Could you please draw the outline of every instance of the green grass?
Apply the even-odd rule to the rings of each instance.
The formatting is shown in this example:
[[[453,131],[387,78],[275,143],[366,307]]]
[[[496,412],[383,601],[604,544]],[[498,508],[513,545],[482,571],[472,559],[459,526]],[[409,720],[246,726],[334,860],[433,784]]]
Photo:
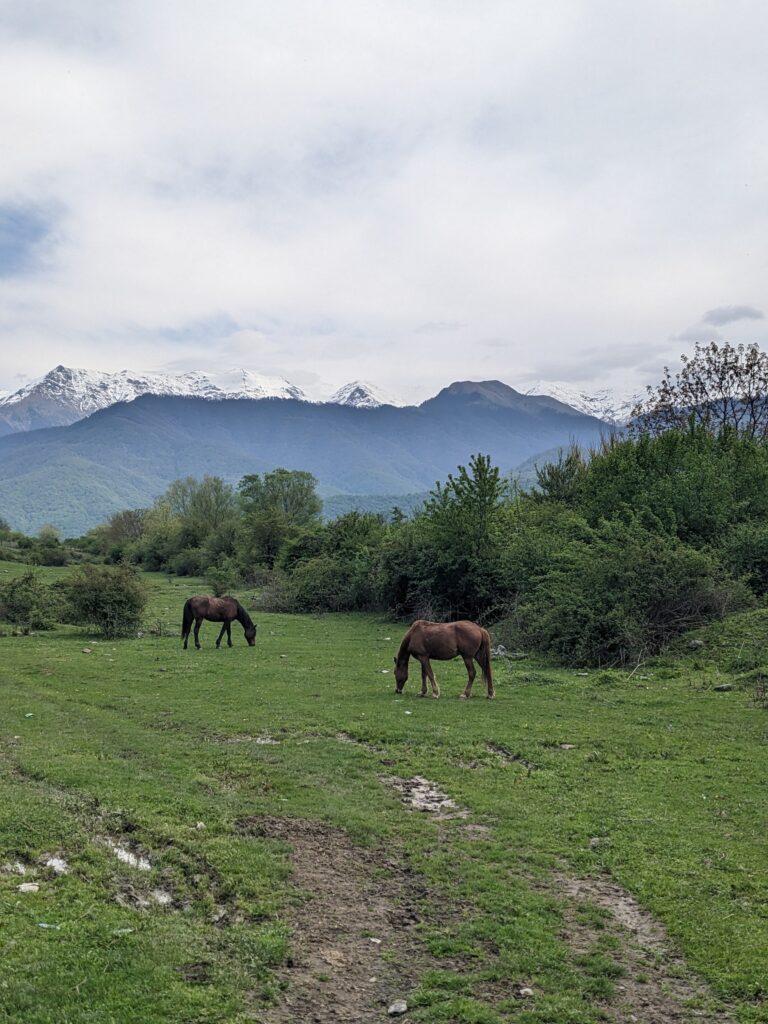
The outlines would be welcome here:
[[[384,845],[423,874],[434,909],[421,931],[434,963],[410,997],[413,1021],[592,1024],[603,1019],[621,975],[608,935],[586,953],[573,951],[563,939],[563,907],[550,883],[556,871],[584,875],[608,872],[663,922],[676,945],[739,1022],[768,1022],[765,975],[768,947],[766,780],[768,716],[745,686],[715,693],[688,656],[637,672],[582,674],[524,662],[496,666],[498,699],[458,701],[464,674],[462,663],[437,666],[443,700],[421,700],[413,673],[402,699],[393,694],[392,656],[403,627],[371,617],[259,615],[257,648],[247,648],[238,627],[235,648],[215,651],[216,625],[203,626],[203,650],[183,652],[177,635],[100,643],[73,627],[29,636],[0,636],[0,864],[23,860],[41,891],[20,895],[19,877],[0,872],[0,1021],[39,1024],[75,1022],[228,1022],[258,1019],[259,1008],[278,998],[275,970],[290,952],[286,915],[295,900],[285,845],[238,829],[241,818],[268,815],[321,819],[345,829],[361,849]],[[429,777],[490,830],[470,839],[462,819],[440,822],[408,810],[381,781],[382,774]],[[152,600],[147,622],[177,632],[183,598],[196,590],[195,582],[151,576]],[[153,868],[145,874],[119,862],[102,840],[111,835],[148,854]],[[136,910],[135,899],[157,888],[173,893],[173,906]],[[54,852],[67,858],[71,872],[58,878],[38,863]],[[535,990],[532,1002],[499,996],[521,981]],[[521,755],[533,768],[487,748],[491,743]],[[26,567],[0,562],[0,581]],[[336,740],[342,731],[383,751]],[[260,746],[253,738],[269,734],[280,744]],[[601,911],[581,909],[600,928]],[[717,665],[719,678],[739,668]],[[227,926],[210,920],[224,909]]]

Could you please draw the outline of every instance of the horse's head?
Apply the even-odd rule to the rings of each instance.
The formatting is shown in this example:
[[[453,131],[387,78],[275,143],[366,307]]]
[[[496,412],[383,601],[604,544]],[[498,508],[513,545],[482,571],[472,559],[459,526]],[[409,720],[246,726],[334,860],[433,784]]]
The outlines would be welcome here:
[[[394,659],[395,668],[394,672],[396,687],[395,693],[401,694],[408,677],[408,658],[399,664],[396,656]]]
[[[256,640],[256,626],[254,625],[244,631],[245,638],[249,646],[255,646]]]

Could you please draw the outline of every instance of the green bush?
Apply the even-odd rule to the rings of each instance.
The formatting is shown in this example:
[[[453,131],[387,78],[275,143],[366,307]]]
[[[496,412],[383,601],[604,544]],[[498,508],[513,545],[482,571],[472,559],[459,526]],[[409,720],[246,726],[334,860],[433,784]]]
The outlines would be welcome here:
[[[0,586],[0,617],[20,627],[26,632],[32,629],[43,630],[52,628],[54,622],[53,609],[54,600],[51,591],[34,572],[28,572]]]
[[[768,592],[768,522],[747,522],[739,524],[730,531],[720,548],[723,561],[734,575],[743,577],[757,594],[764,595]]]
[[[200,575],[205,571],[208,566],[208,560],[205,551],[200,548],[185,548],[173,556],[170,560],[168,564],[169,569],[174,573],[180,576],[189,576]]]
[[[93,626],[106,638],[133,636],[139,629],[147,599],[146,589],[136,570],[131,565],[121,564],[117,566],[84,565],[62,584],[68,606],[66,619],[73,624]]]
[[[748,607],[755,602],[746,586],[730,577],[713,555],[686,547],[674,538],[648,530],[637,519],[624,522],[618,520],[601,523],[587,535],[564,543],[557,549],[545,573],[533,581],[518,610],[524,634],[531,645],[570,664],[614,665],[638,661],[661,650],[674,636],[728,613]]]

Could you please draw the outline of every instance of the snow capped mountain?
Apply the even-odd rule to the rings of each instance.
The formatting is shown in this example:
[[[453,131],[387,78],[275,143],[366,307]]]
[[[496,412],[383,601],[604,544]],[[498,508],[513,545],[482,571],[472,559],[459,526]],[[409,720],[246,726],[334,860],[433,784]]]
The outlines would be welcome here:
[[[210,383],[218,390],[218,394],[207,395],[203,397],[238,399],[282,398],[308,401],[306,394],[297,386],[280,377],[270,377],[240,368],[223,373],[196,374],[195,376]],[[187,374],[180,380],[192,375]]]
[[[361,408],[377,408],[384,405],[402,407],[406,404],[398,400],[380,388],[367,382],[355,381],[341,387],[327,400],[329,404],[336,404]]]
[[[42,427],[67,425],[118,402],[129,402],[143,395],[197,397],[210,400],[237,399],[287,398],[307,400],[303,391],[282,378],[263,376],[244,369],[212,374],[193,371],[178,375],[154,373],[140,374],[125,370],[115,373],[109,373],[59,365],[43,377],[0,399],[0,433],[23,431]]]
[[[536,382],[524,385],[521,389],[528,396],[547,395],[581,412],[621,427],[629,421],[632,408],[644,396],[639,392],[618,392],[608,388],[602,388],[590,393],[581,390],[569,383],[540,380]]]
[[[10,394],[0,393],[0,434],[71,424],[95,412],[120,402],[129,402],[143,395],[193,397],[216,401],[226,399],[292,399],[305,402],[319,400],[317,395],[309,396],[299,387],[280,377],[265,376],[242,368],[221,372],[190,371],[182,374],[136,373],[127,370],[109,373],[59,365],[44,376]],[[616,425],[622,425],[628,421],[633,406],[640,395],[614,392],[606,387],[589,393],[567,383],[542,380],[522,386],[519,391],[528,396],[546,395],[578,411]],[[336,390],[330,398],[320,399],[326,403],[366,409],[388,406],[402,407],[406,404],[375,385],[364,381],[353,381]]]

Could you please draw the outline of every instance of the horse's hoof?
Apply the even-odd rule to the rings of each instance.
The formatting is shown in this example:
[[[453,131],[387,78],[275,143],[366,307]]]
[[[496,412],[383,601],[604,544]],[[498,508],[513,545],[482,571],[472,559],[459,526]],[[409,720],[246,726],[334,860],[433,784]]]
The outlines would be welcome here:
[[[460,700],[464,700],[468,699],[468,695],[464,693],[461,693],[459,697]]]
[[[433,699],[439,699],[440,695],[439,693],[435,693],[431,695]]]

